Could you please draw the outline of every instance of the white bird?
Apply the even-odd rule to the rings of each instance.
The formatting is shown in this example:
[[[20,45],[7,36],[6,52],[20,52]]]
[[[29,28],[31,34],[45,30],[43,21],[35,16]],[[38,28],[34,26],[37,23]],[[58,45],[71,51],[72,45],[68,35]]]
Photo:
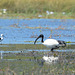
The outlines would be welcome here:
[[[0,42],[3,40],[4,35],[2,33],[1,35]]]
[[[54,49],[58,49],[60,47],[65,47],[66,45],[65,41],[58,40],[52,39],[47,39],[44,41],[43,42],[44,36],[43,34],[42,34],[38,36],[34,43],[35,44],[38,39],[41,38],[43,38],[41,40],[42,44],[52,49],[50,50],[53,51]]]

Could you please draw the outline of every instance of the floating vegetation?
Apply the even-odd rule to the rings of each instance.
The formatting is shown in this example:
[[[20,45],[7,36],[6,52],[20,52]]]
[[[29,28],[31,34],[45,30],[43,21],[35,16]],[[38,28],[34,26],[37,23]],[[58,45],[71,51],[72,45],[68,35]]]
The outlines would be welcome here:
[[[37,38],[38,35],[36,35],[38,34],[34,35],[34,32],[33,35],[30,36],[30,38]]]
[[[26,42],[35,42],[33,41],[23,41]]]
[[[60,27],[59,25],[57,29],[56,27],[57,30],[60,29],[64,30],[65,28],[61,26],[63,25],[60,25]]]
[[[67,41],[66,43],[73,43],[71,41]]]
[[[33,29],[51,29],[52,31],[52,28],[48,27],[40,27],[42,26],[35,27],[31,27],[27,26],[24,28]],[[58,30],[59,29],[65,30],[65,28],[61,26],[57,27],[59,28],[54,28]]]
[[[63,36],[62,35],[58,34],[53,35],[56,37],[60,36],[59,37]]]
[[[10,25],[10,27],[19,28],[21,28],[16,24],[12,24],[14,25]]]
[[[32,29],[51,29],[48,27],[40,27],[42,26],[34,27],[30,27],[26,26],[25,28]]]

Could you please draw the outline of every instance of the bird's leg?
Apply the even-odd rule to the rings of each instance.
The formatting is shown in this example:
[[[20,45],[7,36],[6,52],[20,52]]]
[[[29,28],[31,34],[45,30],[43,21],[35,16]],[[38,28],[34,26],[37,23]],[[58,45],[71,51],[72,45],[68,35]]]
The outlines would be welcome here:
[[[60,46],[55,46],[55,48],[52,48],[51,51],[53,53],[55,52],[52,50],[60,48],[58,47]]]
[[[52,47],[50,54],[49,52],[47,55],[49,58],[49,55],[53,55],[53,51],[54,52]]]
[[[59,47],[60,46],[55,46],[55,48],[52,48],[51,51],[55,50],[53,49],[58,49]]]
[[[53,53],[54,48],[52,48],[51,50]]]
[[[52,48],[51,51],[53,56],[54,56],[55,58],[56,54],[53,50],[56,48]]]
[[[57,46],[56,47],[51,49],[52,52],[54,57],[57,56],[57,53],[52,50],[60,48]]]
[[[48,57],[50,57],[48,56],[53,54],[53,47],[50,51],[52,52],[48,52],[47,55]]]

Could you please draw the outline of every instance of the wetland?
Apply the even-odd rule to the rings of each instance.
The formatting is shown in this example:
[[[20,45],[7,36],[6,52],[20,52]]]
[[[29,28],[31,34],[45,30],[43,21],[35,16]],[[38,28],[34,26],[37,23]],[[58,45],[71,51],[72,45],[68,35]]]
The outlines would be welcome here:
[[[0,75],[75,75],[75,20],[73,19],[0,19],[0,34],[4,34],[5,37],[4,38],[0,43]],[[67,45],[66,47],[62,48],[62,47],[58,49],[54,50],[54,52],[52,53],[49,48],[46,47],[41,44],[40,39],[38,41],[36,45],[34,45],[34,41],[40,33],[45,35],[45,38],[43,39],[51,38],[59,40],[59,39],[62,40],[66,41]],[[49,56],[54,55],[54,57],[59,57],[59,58],[58,62],[54,63],[53,62],[49,64],[45,63],[45,62],[42,58],[43,56],[47,56],[47,53]]]

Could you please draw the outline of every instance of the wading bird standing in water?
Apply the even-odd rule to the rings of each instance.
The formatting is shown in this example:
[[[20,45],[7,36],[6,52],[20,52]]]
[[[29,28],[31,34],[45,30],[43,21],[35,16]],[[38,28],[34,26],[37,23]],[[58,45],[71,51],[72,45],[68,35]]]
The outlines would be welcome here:
[[[60,47],[65,47],[66,45],[65,41],[58,40],[52,39],[46,39],[44,42],[43,38],[44,40],[44,35],[42,34],[40,35],[36,38],[36,39],[34,43],[35,44],[38,39],[41,38],[41,40],[42,44],[50,48],[52,52],[54,49],[58,49]]]
[[[2,33],[1,35],[0,42],[3,40],[4,35]]]

